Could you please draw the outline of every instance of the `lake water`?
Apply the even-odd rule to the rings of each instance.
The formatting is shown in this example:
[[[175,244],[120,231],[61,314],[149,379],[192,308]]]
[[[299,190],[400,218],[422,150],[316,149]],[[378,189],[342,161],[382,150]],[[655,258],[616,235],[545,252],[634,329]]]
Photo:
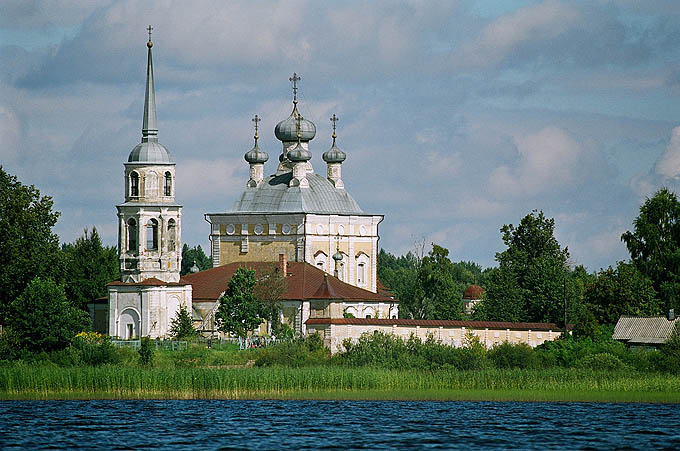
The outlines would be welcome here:
[[[287,401],[224,401],[220,400],[166,401],[100,401],[0,401],[0,449],[32,448],[142,449],[146,448],[183,449],[195,448],[204,449],[245,448],[262,449],[347,448],[499,448],[546,449],[587,448],[680,449],[680,405],[566,403],[450,402]]]

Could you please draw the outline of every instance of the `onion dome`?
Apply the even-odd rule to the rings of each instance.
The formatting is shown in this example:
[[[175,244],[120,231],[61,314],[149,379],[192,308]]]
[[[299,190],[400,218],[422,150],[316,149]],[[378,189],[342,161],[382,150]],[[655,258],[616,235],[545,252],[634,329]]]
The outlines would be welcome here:
[[[293,83],[293,92],[294,96],[293,103],[293,110],[290,116],[286,119],[278,123],[275,128],[275,135],[281,142],[293,142],[298,140],[305,142],[312,140],[316,133],[316,127],[311,121],[305,120],[300,116],[297,107],[297,82],[301,79],[295,72],[289,80]]]
[[[293,162],[305,162],[309,161],[312,157],[311,153],[303,147],[299,141],[298,142],[297,146],[288,152],[287,155],[288,159]]]
[[[255,143],[253,148],[244,155],[244,159],[251,164],[259,163],[263,164],[267,161],[269,157],[267,153],[259,149],[258,142],[258,123],[261,119],[256,115],[252,120],[255,124],[255,133],[254,137]]]
[[[291,114],[288,118],[278,123],[275,128],[275,134],[276,138],[283,142],[293,142],[298,139],[297,130],[297,118],[299,115],[296,104]],[[314,123],[303,118],[300,122],[300,140],[305,142],[314,139],[316,132],[316,128]]]
[[[190,272],[193,273],[195,273],[200,272],[200,268],[198,267],[195,258],[192,267],[190,268]]]
[[[324,152],[322,156],[323,160],[327,163],[342,163],[346,158],[346,154],[337,147],[336,142],[337,135],[336,134],[336,123],[338,119],[334,113],[333,118],[329,119],[333,122],[333,132],[332,136],[333,140],[332,147],[328,151]]]
[[[142,134],[142,141],[130,153],[128,159],[128,163],[173,163],[168,151],[163,145],[158,142],[158,133],[156,111],[153,68],[152,57],[152,43],[150,35],[147,43],[148,51],[147,73]],[[149,34],[152,28],[149,25]]]
[[[484,289],[478,285],[475,284],[468,286],[463,295],[463,299],[469,300],[473,300],[482,299],[484,293]]]
[[[342,253],[338,250],[333,254],[332,258],[337,262],[341,261],[343,258],[343,257]]]

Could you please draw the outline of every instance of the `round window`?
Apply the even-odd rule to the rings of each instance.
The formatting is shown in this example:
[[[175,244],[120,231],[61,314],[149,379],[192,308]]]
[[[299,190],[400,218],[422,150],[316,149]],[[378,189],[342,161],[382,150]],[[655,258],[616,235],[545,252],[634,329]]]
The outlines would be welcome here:
[[[228,224],[226,227],[226,233],[229,235],[233,235],[235,232],[235,228],[234,224]]]
[[[255,234],[260,235],[263,233],[263,226],[259,224],[257,224],[254,229]]]

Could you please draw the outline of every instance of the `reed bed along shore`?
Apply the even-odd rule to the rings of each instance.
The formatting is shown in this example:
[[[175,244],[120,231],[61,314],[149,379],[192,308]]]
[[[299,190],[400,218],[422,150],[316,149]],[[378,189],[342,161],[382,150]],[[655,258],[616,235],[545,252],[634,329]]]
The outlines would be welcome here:
[[[329,366],[297,368],[248,368],[228,369],[206,368],[143,368],[108,366],[100,367],[71,367],[9,366],[0,368],[0,399],[279,399],[466,400],[537,401],[680,402],[680,377],[661,373],[643,374],[632,371],[600,371],[569,369],[521,370],[486,370],[464,371],[446,369],[431,371],[415,370],[405,371],[370,368],[344,368]]]

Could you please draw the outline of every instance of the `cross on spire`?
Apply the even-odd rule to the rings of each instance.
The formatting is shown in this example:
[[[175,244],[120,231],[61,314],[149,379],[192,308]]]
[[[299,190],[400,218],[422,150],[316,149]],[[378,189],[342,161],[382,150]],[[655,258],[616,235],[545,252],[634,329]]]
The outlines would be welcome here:
[[[149,42],[151,42],[151,38],[152,32],[153,29],[151,25],[149,25],[147,29],[149,36]]]
[[[294,74],[288,79],[293,83],[294,103],[297,104],[297,96],[296,98],[297,92],[297,82],[301,80],[301,78],[297,76],[297,75],[294,71]]]
[[[261,120],[257,114],[256,114],[253,119],[250,120],[255,123],[255,135],[254,137],[257,141],[258,137],[258,124]]]
[[[335,141],[336,136],[337,138],[336,131],[336,124],[339,119],[334,113],[333,115],[330,119],[330,120],[333,124],[332,126],[333,128],[333,132],[332,137]]]

